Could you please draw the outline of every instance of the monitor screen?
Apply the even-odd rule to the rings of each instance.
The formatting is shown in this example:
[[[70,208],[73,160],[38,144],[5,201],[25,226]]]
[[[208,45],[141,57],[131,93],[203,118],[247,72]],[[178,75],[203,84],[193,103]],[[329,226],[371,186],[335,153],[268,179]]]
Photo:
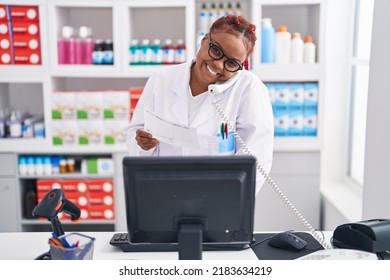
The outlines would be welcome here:
[[[250,156],[220,157],[124,157],[123,162],[124,179],[129,243],[170,243],[177,244],[179,248],[179,257],[187,252],[194,243],[200,242],[201,250],[205,245],[218,246],[215,248],[242,248],[252,242],[253,235],[254,217],[256,164],[255,158]]]

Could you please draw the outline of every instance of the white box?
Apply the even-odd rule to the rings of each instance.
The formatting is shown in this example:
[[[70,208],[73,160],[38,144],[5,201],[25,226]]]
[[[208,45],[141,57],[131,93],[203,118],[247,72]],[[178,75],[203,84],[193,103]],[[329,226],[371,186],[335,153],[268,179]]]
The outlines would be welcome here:
[[[75,92],[69,92],[53,92],[51,95],[52,118],[53,119],[62,119],[67,120],[76,119],[76,96]]]
[[[77,127],[77,121],[75,120],[53,120],[52,123],[52,129],[53,145],[74,145],[78,143],[77,138],[78,140]]]
[[[130,93],[127,91],[108,91],[103,93],[103,103],[104,119],[120,119],[129,120],[130,108]]]
[[[103,121],[101,120],[79,120],[78,123],[78,143],[81,145],[102,145],[103,143]]]
[[[122,120],[104,120],[104,143],[107,144],[125,144],[126,142],[126,138],[124,132],[124,130],[128,124],[128,121]]]
[[[94,120],[103,118],[103,93],[95,91],[81,91],[76,93],[77,111],[77,119],[85,119]]]

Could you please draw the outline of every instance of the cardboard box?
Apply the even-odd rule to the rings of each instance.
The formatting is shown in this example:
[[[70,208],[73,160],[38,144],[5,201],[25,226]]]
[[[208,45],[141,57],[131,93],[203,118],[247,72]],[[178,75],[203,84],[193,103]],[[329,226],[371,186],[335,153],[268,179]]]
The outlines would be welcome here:
[[[51,95],[51,99],[52,117],[53,119],[74,120],[76,119],[76,93],[75,93],[71,91],[62,92],[58,91],[59,92],[53,92]]]
[[[78,120],[78,144],[83,145],[101,145],[104,143],[103,132],[103,121],[101,120]]]
[[[39,15],[38,6],[9,6],[9,10],[10,18],[12,22],[27,21],[39,22]]]
[[[53,145],[74,145],[78,143],[77,125],[77,121],[71,120],[53,120],[52,123],[52,129]]]
[[[129,109],[130,96],[127,91],[108,91],[103,93],[103,101],[104,119],[116,119],[129,120],[129,115],[130,107]]]
[[[77,119],[99,120],[103,119],[103,93],[94,91],[81,91],[76,93]]]

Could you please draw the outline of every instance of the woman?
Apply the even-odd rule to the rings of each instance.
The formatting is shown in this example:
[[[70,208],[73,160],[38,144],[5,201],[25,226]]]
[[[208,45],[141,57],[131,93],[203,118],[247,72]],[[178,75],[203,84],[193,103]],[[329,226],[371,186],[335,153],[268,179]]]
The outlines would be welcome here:
[[[273,149],[273,133],[274,123],[270,99],[267,89],[261,81],[251,72],[244,70],[244,63],[253,51],[256,39],[255,26],[242,16],[227,15],[215,21],[203,39],[195,60],[182,64],[163,68],[160,72],[151,76],[146,84],[133,115],[131,124],[125,129],[130,155],[170,156],[219,155],[243,155],[248,154],[248,148],[259,164],[267,174],[271,169]],[[199,147],[180,146],[170,143],[163,142],[144,129],[145,119],[145,108],[171,122],[184,126],[196,128]],[[258,174],[257,179],[257,192],[265,181],[264,177]],[[234,130],[238,133],[245,145],[233,136]]]

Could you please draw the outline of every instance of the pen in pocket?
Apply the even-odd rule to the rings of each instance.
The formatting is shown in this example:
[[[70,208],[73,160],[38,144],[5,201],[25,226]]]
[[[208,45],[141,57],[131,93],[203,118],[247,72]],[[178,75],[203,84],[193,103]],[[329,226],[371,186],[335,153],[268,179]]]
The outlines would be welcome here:
[[[222,139],[223,140],[225,139],[225,135],[224,137],[225,133],[224,135],[225,131],[225,125],[223,122],[221,125],[220,131]]]

